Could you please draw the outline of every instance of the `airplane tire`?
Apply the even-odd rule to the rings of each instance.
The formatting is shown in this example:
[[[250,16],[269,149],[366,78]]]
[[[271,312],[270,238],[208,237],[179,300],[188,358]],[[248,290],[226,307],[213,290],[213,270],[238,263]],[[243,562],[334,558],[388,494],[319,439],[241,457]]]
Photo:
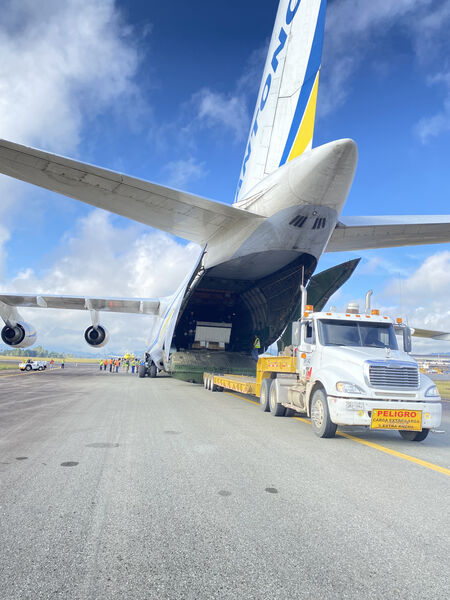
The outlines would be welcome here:
[[[155,378],[157,375],[157,369],[156,365],[152,362],[148,370],[149,372],[149,377],[151,378]]]
[[[423,430],[419,432],[417,431],[411,431],[399,430],[399,433],[403,439],[410,441],[414,441],[419,442],[425,440],[428,435],[430,430],[428,429],[421,429]]]
[[[146,369],[145,365],[139,365],[138,370],[138,374],[139,378],[144,378],[146,373]]]

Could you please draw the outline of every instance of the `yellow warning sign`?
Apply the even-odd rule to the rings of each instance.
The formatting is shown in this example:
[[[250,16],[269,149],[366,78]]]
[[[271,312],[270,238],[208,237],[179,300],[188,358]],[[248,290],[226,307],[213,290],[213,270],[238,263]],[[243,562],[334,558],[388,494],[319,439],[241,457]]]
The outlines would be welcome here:
[[[410,410],[375,409],[372,411],[371,428],[376,429],[392,429],[397,430],[422,431],[422,411]]]

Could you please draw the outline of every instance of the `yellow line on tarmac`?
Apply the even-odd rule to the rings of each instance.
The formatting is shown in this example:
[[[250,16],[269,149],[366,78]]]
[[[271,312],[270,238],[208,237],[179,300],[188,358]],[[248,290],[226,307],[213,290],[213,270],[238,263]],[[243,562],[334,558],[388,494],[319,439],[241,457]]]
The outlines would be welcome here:
[[[369,447],[379,451],[390,455],[416,464],[445,475],[450,476],[450,469],[426,461],[389,448],[376,443],[372,442],[338,431],[336,435],[343,437],[355,442]],[[226,392],[227,394],[244,400],[257,405],[260,403],[229,392]],[[292,417],[296,420],[311,425],[310,420],[299,417]]]
[[[370,441],[359,438],[343,432],[337,431],[336,435],[340,436],[361,444],[375,449],[379,451],[416,464],[441,473],[450,476],[450,469],[431,463],[392,449]],[[308,424],[311,424],[309,420],[298,417],[293,418]]]
[[[391,449],[381,445],[365,440],[353,436],[342,432],[337,432],[337,434],[343,437],[385,453],[419,465],[443,474],[449,476],[450,476],[450,469],[431,463]]]
[[[243,396],[239,395],[229,392],[224,392],[227,394],[248,402],[251,403],[258,405],[259,405],[259,402],[248,399]]]

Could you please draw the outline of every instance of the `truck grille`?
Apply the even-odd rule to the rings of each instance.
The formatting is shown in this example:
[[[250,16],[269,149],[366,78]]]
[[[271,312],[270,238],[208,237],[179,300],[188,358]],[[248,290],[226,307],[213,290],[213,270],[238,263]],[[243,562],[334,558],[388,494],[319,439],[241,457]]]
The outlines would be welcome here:
[[[369,377],[370,385],[374,387],[405,388],[418,388],[419,384],[419,372],[417,366],[407,366],[397,365],[393,366],[381,365],[369,365]]]

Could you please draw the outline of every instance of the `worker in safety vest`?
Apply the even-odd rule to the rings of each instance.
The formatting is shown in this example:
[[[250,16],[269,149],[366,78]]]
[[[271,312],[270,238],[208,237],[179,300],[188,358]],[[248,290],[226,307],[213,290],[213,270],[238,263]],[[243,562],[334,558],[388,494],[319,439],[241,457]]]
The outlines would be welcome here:
[[[103,368],[103,359],[101,359],[99,363],[99,370],[101,371]]]
[[[255,334],[253,342],[252,355],[253,360],[258,361],[258,357],[259,351],[261,347],[260,340],[258,336],[256,335]]]

